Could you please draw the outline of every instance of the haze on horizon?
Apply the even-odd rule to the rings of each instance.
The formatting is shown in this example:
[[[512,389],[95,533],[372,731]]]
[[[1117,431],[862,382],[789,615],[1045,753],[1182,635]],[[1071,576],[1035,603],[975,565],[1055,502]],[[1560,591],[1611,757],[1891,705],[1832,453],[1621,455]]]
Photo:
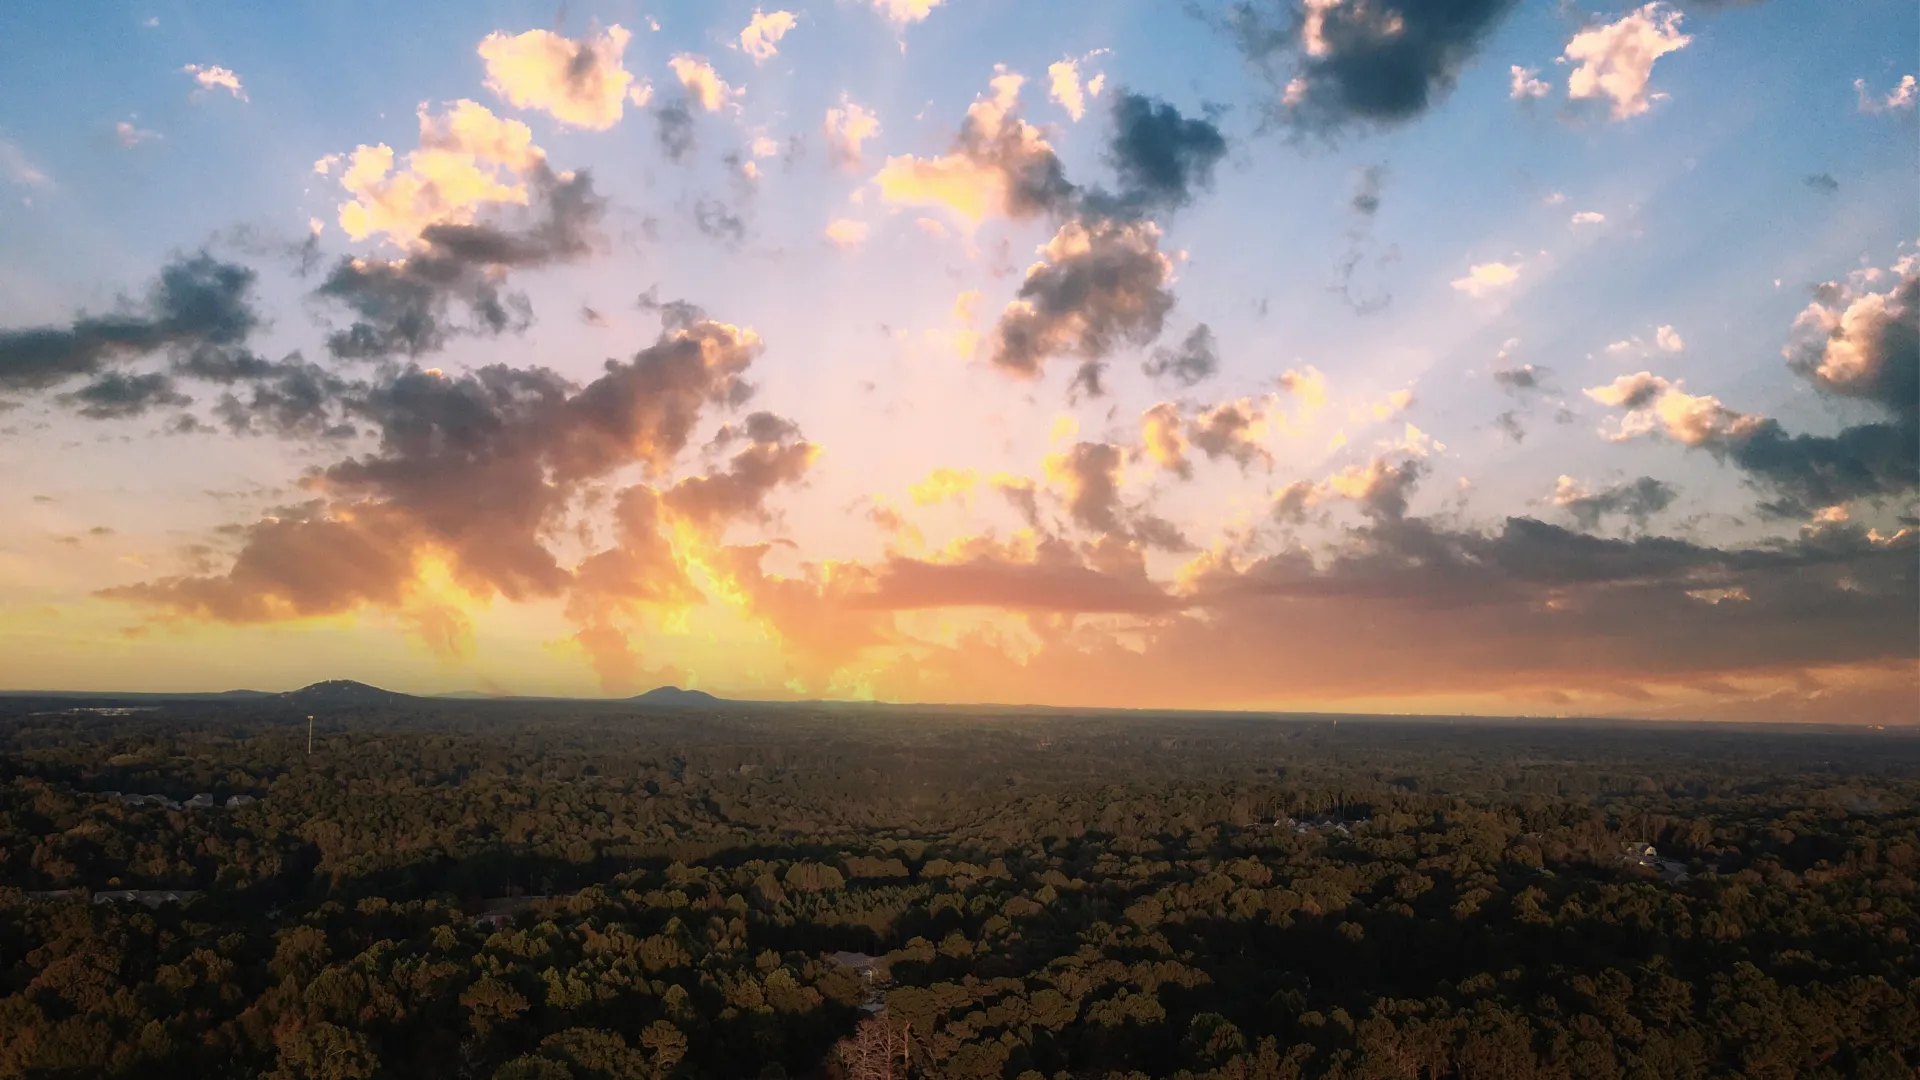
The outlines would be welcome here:
[[[615,697],[670,683],[726,696],[1221,709],[1578,714],[1911,723],[1920,711],[1920,153],[1912,2],[1420,3],[1413,0],[1079,5],[982,0],[847,0],[810,6],[608,2],[427,9],[353,1],[322,6],[206,4],[21,5],[0,14],[0,684],[0,689],[275,690],[343,676],[400,691]]]

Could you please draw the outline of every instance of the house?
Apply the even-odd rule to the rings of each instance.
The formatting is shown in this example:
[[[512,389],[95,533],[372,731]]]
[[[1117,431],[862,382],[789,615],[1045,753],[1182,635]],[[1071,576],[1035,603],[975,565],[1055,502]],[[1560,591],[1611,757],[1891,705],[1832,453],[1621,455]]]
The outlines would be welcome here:
[[[879,967],[879,959],[868,954],[840,951],[829,955],[828,959],[841,966],[855,971],[862,979],[870,982],[875,980]]]
[[[255,797],[243,794],[239,794],[229,797],[225,804],[225,808],[229,810],[237,809],[251,804],[257,801]]]
[[[139,903],[147,907],[156,909],[166,903],[186,903],[199,895],[199,891],[189,890],[113,890],[93,893],[93,904],[120,903]]]
[[[554,900],[550,895],[534,895],[491,898],[482,902],[480,911],[472,920],[473,926],[497,931],[510,928],[519,914],[532,908],[542,902]]]
[[[198,793],[190,798],[185,804],[186,809],[212,809],[215,804],[214,796],[210,793]]]

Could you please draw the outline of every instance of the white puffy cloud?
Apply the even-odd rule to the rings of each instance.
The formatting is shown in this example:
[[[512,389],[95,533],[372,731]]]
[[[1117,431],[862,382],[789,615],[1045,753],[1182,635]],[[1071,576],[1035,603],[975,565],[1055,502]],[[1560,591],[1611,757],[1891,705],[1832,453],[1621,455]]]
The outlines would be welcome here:
[[[1564,59],[1578,65],[1569,75],[1568,94],[1572,99],[1609,99],[1612,119],[1621,120],[1647,112],[1651,98],[1647,88],[1654,62],[1661,56],[1683,49],[1692,39],[1679,31],[1682,14],[1658,1],[1635,10],[1613,23],[1592,26],[1576,34],[1564,49]]]
[[[600,33],[590,32],[578,42],[547,30],[531,30],[512,37],[496,30],[481,41],[477,49],[487,71],[486,87],[515,107],[546,112],[565,125],[603,131],[620,122],[626,104],[644,105],[652,89],[624,68],[623,54],[632,34],[617,24]]]
[[[1527,100],[1545,97],[1550,91],[1550,86],[1537,78],[1538,70],[1514,65],[1510,69],[1511,80],[1510,89],[1510,98],[1514,100]]]
[[[248,98],[239,76],[232,70],[216,65],[185,64],[181,72],[191,75],[203,90],[226,89],[236,98],[245,102]]]
[[[1858,95],[1860,111],[1872,113],[1912,109],[1920,98],[1920,86],[1916,86],[1916,77],[1910,74],[1902,77],[1893,90],[1883,97],[1869,93],[1865,79],[1855,79],[1854,86]]]
[[[1578,225],[1598,224],[1605,221],[1605,214],[1595,211],[1580,211],[1571,216],[1571,224]]]
[[[777,42],[796,26],[797,20],[792,12],[781,10],[768,13],[756,9],[747,26],[739,33],[740,48],[758,63],[777,55]]]
[[[895,23],[902,24],[924,21],[935,7],[940,6],[945,0],[871,0],[872,6]]]
[[[1518,279],[1520,267],[1500,262],[1471,265],[1467,275],[1451,282],[1452,287],[1476,298],[1482,298],[1510,286]]]
[[[1684,340],[1677,330],[1671,325],[1662,325],[1657,328],[1655,339],[1656,347],[1663,351],[1670,352],[1679,352],[1684,350],[1685,346]]]

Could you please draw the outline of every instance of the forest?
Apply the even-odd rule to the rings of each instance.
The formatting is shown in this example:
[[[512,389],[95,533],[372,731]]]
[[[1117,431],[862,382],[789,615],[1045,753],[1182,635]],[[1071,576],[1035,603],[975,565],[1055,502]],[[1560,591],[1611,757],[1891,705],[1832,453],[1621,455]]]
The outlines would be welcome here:
[[[325,704],[278,698],[123,703],[0,697],[0,1077],[570,1080],[784,1077],[1001,1080],[1913,1078],[1919,1069],[1920,731],[1748,725],[791,706],[437,700],[374,696]]]

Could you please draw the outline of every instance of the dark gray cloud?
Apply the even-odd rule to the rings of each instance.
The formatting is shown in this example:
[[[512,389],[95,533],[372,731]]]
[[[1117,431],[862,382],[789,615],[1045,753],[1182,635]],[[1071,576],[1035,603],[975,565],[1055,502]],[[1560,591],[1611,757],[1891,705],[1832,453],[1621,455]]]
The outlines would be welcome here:
[[[707,313],[701,306],[683,299],[659,300],[657,283],[637,298],[636,307],[640,310],[658,314],[664,331],[685,330],[708,319]]]
[[[251,298],[256,275],[252,269],[219,261],[204,252],[165,265],[144,304],[123,303],[122,313],[77,317],[69,326],[0,331],[0,390],[36,390],[53,386],[71,377],[96,373],[104,366],[164,351],[213,350],[240,346],[261,323]]]
[[[1725,451],[1726,457],[1779,497],[1761,507],[1770,514],[1799,517],[1818,509],[1860,498],[1879,498],[1913,491],[1920,483],[1920,462],[1916,462],[1920,432],[1912,423],[1875,423],[1848,427],[1831,436],[1788,433],[1777,421],[1767,419]]]
[[[297,353],[245,376],[246,390],[223,393],[213,412],[230,433],[244,435],[272,435],[281,437],[340,439],[356,434],[356,428],[342,416],[349,394],[365,392],[365,384],[353,383],[303,359]]]
[[[1599,527],[1603,519],[1612,516],[1624,516],[1643,529],[1652,515],[1666,509],[1676,498],[1677,492],[1668,484],[1655,478],[1643,476],[1635,480],[1611,486],[1592,493],[1567,493],[1556,498],[1556,503],[1569,513],[1583,529],[1591,530]]]
[[[1176,348],[1157,348],[1142,368],[1149,377],[1169,377],[1183,387],[1191,387],[1215,374],[1220,367],[1216,339],[1208,324],[1202,323],[1195,326]]]
[[[1807,186],[1815,191],[1825,195],[1833,195],[1838,193],[1840,186],[1839,182],[1831,175],[1825,172],[1807,175],[1803,181]]]
[[[139,416],[157,407],[190,405],[192,398],[178,391],[172,377],[159,373],[131,374],[116,371],[106,373],[77,391],[61,395],[60,400],[76,409],[81,415],[94,419],[121,419]]]
[[[1311,6],[1299,0],[1244,0],[1231,7],[1226,24],[1244,55],[1269,75],[1277,95],[1268,107],[1273,120],[1296,132],[1331,134],[1353,126],[1397,124],[1418,117],[1451,91],[1461,71],[1516,4],[1516,0],[1370,0]]]
[[[683,162],[696,146],[693,114],[683,100],[661,104],[655,111],[658,144],[671,162]]]
[[[1214,168],[1228,150],[1226,138],[1209,120],[1185,117],[1171,104],[1125,90],[1116,93],[1111,113],[1113,126],[1107,158],[1118,179],[1118,194],[1090,193],[1088,202],[1103,213],[1163,213],[1189,205],[1198,190],[1211,185]]]
[[[1369,315],[1385,309],[1391,303],[1392,297],[1383,287],[1371,295],[1362,295],[1356,288],[1355,277],[1357,272],[1370,253],[1373,245],[1373,224],[1382,204],[1387,168],[1385,162],[1365,166],[1360,172],[1348,204],[1354,220],[1347,233],[1347,249],[1336,265],[1336,277],[1332,288],[1357,315]],[[1391,247],[1387,254],[1375,260],[1377,266],[1397,257],[1397,249]]]
[[[1070,355],[1099,360],[1123,344],[1145,345],[1158,337],[1175,300],[1168,287],[1172,264],[1158,249],[1159,232],[1151,223],[1098,219],[1067,224],[1048,249],[1049,259],[1030,269],[1016,300],[1002,315],[993,338],[991,361],[1004,370],[1025,375],[1036,375],[1047,358]]]
[[[1516,443],[1523,442],[1527,432],[1521,420],[1518,410],[1510,409],[1497,415],[1494,422],[1502,431]]]
[[[732,211],[725,203],[715,199],[700,199],[694,207],[695,224],[701,233],[711,238],[725,242],[738,242],[744,239],[746,232],[746,225],[743,219]]]
[[[1494,381],[1507,390],[1518,392],[1536,391],[1544,388],[1544,380],[1550,373],[1550,369],[1530,364],[1525,364],[1517,367],[1496,370],[1491,374]]]
[[[341,360],[382,359],[396,355],[417,356],[441,350],[456,334],[469,333],[491,336],[531,326],[532,308],[522,295],[503,293],[498,281],[481,268],[460,261],[424,255],[401,260],[340,258],[315,293],[348,309],[356,318],[347,328],[328,333],[328,351]],[[455,304],[466,307],[468,317],[464,324],[455,318]]]
[[[1370,164],[1362,170],[1354,193],[1350,199],[1349,205],[1354,213],[1369,219],[1375,216],[1380,208],[1386,168],[1384,164]]]
[[[1107,365],[1104,361],[1096,359],[1087,359],[1080,364],[1069,384],[1068,392],[1070,401],[1077,401],[1083,395],[1088,398],[1097,398],[1105,396],[1106,390],[1104,379]]]

